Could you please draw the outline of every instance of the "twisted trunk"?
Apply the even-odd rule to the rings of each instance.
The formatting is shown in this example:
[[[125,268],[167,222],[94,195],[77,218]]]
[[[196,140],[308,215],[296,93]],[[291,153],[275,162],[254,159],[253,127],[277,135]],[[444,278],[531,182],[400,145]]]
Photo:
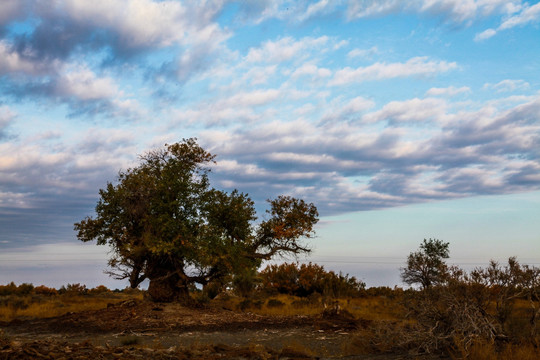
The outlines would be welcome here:
[[[192,303],[192,299],[189,293],[189,279],[182,272],[176,268],[175,264],[162,260],[150,269],[149,268],[148,277],[150,281],[147,293],[154,302],[179,302],[188,305]]]
[[[191,301],[188,289],[188,284],[184,281],[177,275],[169,275],[171,276],[159,277],[150,280],[150,283],[148,289],[148,293],[152,300],[156,302],[170,302],[177,301],[188,305]]]

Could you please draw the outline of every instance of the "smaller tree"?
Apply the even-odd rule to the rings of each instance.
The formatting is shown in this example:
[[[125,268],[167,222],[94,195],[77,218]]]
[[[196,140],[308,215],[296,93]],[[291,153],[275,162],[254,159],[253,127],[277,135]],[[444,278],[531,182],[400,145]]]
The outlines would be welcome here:
[[[436,239],[424,240],[420,246],[420,250],[409,254],[407,261],[407,267],[401,269],[401,277],[403,281],[409,285],[420,284],[423,289],[427,289],[442,282],[447,270],[447,266],[443,259],[449,258],[449,243]]]

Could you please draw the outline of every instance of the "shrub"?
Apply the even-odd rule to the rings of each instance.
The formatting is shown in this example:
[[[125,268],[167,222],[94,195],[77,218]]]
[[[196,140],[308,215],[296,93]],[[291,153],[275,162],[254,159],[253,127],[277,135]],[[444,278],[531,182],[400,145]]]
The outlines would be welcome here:
[[[89,290],[88,289],[88,293],[93,294],[102,294],[110,292],[110,291],[107,287],[103,285],[100,285],[96,287]]]
[[[213,281],[206,284],[203,288],[203,292],[202,290],[203,295],[209,299],[213,299],[217,296],[223,291],[224,285],[219,281]]]
[[[58,293],[58,291],[56,289],[47,287],[43,285],[41,285],[34,288],[34,293],[39,295],[52,296],[57,295]]]
[[[29,295],[33,292],[34,288],[34,286],[30,283],[24,283],[20,285],[19,285],[17,289],[17,294],[20,295]]]
[[[18,286],[13,282],[9,283],[11,284],[5,285],[0,285],[0,296],[16,295],[23,296],[24,296],[32,294],[34,287],[31,283],[24,283]]]
[[[17,287],[14,282],[9,283],[11,284],[5,285],[0,285],[0,296],[15,295],[17,292]]]
[[[82,295],[87,294],[88,290],[85,285],[82,285],[78,283],[74,284],[67,284],[67,286],[63,286],[57,291],[61,294],[72,295]]]
[[[234,289],[237,294],[243,297],[247,297],[251,295],[255,289],[257,285],[260,280],[257,273],[256,269],[248,268],[248,269],[234,276],[232,281],[232,285]]]
[[[337,274],[332,271],[325,271],[323,266],[311,263],[299,265],[293,263],[289,264],[285,263],[280,265],[269,265],[260,273],[263,286],[266,289],[272,289],[276,290],[280,293],[305,297],[318,293],[328,297],[334,297],[359,296],[365,287],[365,284],[353,277],[341,273]]]
[[[519,265],[515,258],[510,258],[506,267],[492,261],[487,269],[478,268],[468,273],[456,267],[449,268],[444,275],[443,283],[415,292],[406,293],[404,304],[417,324],[415,338],[422,339],[420,348],[428,353],[429,350],[459,348],[460,352],[467,353],[480,343],[499,345],[508,341],[519,343],[537,345],[539,341],[537,320],[540,312],[540,305],[533,295],[537,294],[540,283],[540,268]],[[518,300],[525,298],[529,300],[529,312],[518,308]]]

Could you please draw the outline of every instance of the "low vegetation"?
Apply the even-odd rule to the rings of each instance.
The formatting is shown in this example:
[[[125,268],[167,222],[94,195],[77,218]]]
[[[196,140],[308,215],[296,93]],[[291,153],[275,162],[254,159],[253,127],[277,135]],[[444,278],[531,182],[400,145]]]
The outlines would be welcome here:
[[[369,288],[353,277],[325,270],[321,265],[288,263],[268,266],[259,272],[248,272],[207,284],[203,289],[192,287],[190,294],[197,308],[211,312],[216,310],[264,318],[303,319],[318,329],[336,328],[348,339],[342,343],[342,355],[375,354],[408,354],[412,356],[441,356],[454,359],[540,359],[540,268],[522,264],[512,257],[505,265],[492,261],[488,266],[468,272],[445,263],[448,253],[448,244],[434,238],[422,242],[419,250],[408,257],[407,266],[401,270],[404,281],[412,286],[408,289],[383,287]],[[145,291],[130,289],[112,291],[103,286],[90,289],[80,284],[69,284],[58,289],[28,284],[11,284],[0,286],[0,324],[7,326],[9,321],[52,317],[85,311],[94,311],[124,303],[128,300],[147,301]],[[143,346],[137,336],[127,334],[121,338],[121,346]],[[292,320],[286,324],[296,324],[299,320]],[[305,348],[304,354],[314,354]]]
[[[130,299],[143,299],[143,292],[139,290],[128,289],[120,291],[118,290],[112,291],[104,286],[99,286],[88,290],[85,285],[77,284],[69,284],[58,289],[47,287],[42,285],[35,287],[31,284],[24,283],[17,286],[13,282],[6,285],[0,285],[0,322],[7,322],[16,319],[48,318],[76,312],[106,308],[108,304],[112,304]]]

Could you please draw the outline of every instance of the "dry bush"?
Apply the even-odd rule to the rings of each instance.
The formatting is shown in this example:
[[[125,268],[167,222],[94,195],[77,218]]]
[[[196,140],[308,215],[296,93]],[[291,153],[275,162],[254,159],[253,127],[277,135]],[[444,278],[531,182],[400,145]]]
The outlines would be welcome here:
[[[50,288],[46,286],[42,285],[41,285],[34,288],[34,293],[38,295],[51,296],[58,295],[58,291],[54,288]]]
[[[503,344],[519,342],[523,344],[538,345],[538,330],[537,317],[539,304],[534,295],[538,288],[533,281],[525,282],[524,279],[530,278],[537,273],[537,269],[519,265],[515,258],[510,258],[507,266],[501,266],[493,261],[487,269],[477,269],[468,274],[458,268],[450,268],[445,275],[443,284],[410,294],[404,300],[409,313],[409,318],[417,322],[416,336],[423,339],[419,347],[419,351],[434,352],[449,352],[452,348],[465,356],[490,346],[498,350]],[[516,306],[528,299],[532,310],[527,315],[522,306]]]
[[[417,329],[415,325],[401,321],[378,321],[370,323],[358,331],[357,335],[351,341],[346,352],[352,353],[361,354],[388,353],[410,351],[418,353],[422,343],[424,335]]]
[[[64,295],[64,294],[70,296],[79,295],[83,295],[88,293],[88,288],[87,290],[86,285],[78,283],[74,283],[76,284],[67,284],[67,286],[63,286],[58,290],[59,294]]]
[[[4,285],[0,285],[0,296],[8,296],[13,295],[24,296],[28,295],[32,293],[34,289],[34,285],[27,283],[22,283],[22,284],[18,286],[13,282],[9,283],[11,284]]]
[[[88,294],[97,295],[109,293],[110,291],[107,287],[103,285],[100,285],[96,287],[89,290],[88,289]]]
[[[451,352],[452,359],[457,360],[467,359],[468,360],[536,360],[540,359],[540,349],[530,344],[511,343],[498,346],[492,343],[486,342],[479,340],[474,343],[469,348],[465,349],[456,344],[455,348]]]

